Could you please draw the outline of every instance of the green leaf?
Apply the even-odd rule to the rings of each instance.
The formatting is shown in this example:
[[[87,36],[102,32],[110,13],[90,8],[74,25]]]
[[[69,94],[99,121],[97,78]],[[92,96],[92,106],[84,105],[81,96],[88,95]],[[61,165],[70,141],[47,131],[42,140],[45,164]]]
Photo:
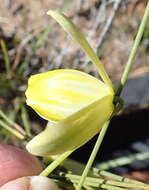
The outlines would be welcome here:
[[[84,36],[78,28],[72,23],[70,19],[63,14],[56,11],[50,10],[46,13],[49,15],[53,17],[63,28],[66,32],[70,34],[73,39],[78,43],[83,50],[88,56],[92,62],[96,65],[99,73],[104,82],[110,87],[113,92],[113,87],[112,83],[98,57],[91,47],[89,43],[87,41]]]

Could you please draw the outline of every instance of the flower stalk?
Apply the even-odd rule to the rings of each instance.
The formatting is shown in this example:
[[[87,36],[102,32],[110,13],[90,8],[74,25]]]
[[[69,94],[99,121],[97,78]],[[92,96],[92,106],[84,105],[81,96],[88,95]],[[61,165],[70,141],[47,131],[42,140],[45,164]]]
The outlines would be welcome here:
[[[74,151],[69,151],[67,152],[66,152],[61,155],[54,161],[44,170],[40,173],[40,176],[47,176],[61,163]]]
[[[123,73],[121,79],[121,81],[116,92],[116,96],[120,96],[121,93],[126,82],[128,78],[128,76],[131,70],[134,60],[138,48],[142,37],[144,32],[145,27],[147,23],[148,21],[149,23],[149,1],[148,1],[144,15],[142,19],[142,21],[138,30],[133,46],[130,54],[126,65]]]
[[[102,128],[100,133],[99,134],[98,138],[96,142],[92,152],[86,166],[81,177],[77,187],[76,186],[76,190],[82,189],[81,188],[81,187],[84,183],[86,176],[87,176],[90,169],[96,156],[100,146],[102,142],[108,128],[109,122],[111,121],[107,121]]]

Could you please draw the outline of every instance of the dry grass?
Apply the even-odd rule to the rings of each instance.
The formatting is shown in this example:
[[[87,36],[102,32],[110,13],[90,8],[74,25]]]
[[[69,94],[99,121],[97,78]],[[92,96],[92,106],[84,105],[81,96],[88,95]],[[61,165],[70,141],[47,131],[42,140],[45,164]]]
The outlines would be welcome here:
[[[68,14],[83,31],[94,48],[98,46],[100,36],[107,20],[109,19],[112,13],[112,7],[114,3],[108,3],[103,0],[101,4],[94,0],[90,1],[88,0],[84,1],[82,0],[72,1],[65,0],[61,1],[45,0],[20,0],[16,0],[14,4],[11,0],[0,0],[0,8],[1,12],[0,19],[0,24],[6,36],[10,35],[15,32],[15,38],[20,39],[20,43],[16,48],[16,56],[12,64],[16,64],[13,66],[16,70],[23,59],[22,54],[31,54],[28,61],[35,69],[35,72],[40,72],[49,69],[63,67],[77,68],[93,73],[95,69],[89,64],[85,64],[81,62],[87,62],[79,48],[70,40],[60,27],[56,25],[54,21],[45,14],[48,9],[55,9],[62,10]],[[134,1],[128,1],[120,7],[115,14],[112,27],[111,25],[110,27],[103,44],[101,47],[99,52],[104,64],[105,64],[109,73],[113,80],[115,80],[119,78],[130,51],[137,28],[141,20],[144,10],[145,0],[141,1]],[[50,31],[47,39],[42,43],[41,47],[33,51],[32,46],[49,24],[51,28],[51,33]],[[138,69],[139,67],[146,66],[149,59],[147,54],[143,55],[143,58],[139,53],[134,69]],[[41,66],[33,65],[32,60],[33,55],[39,58],[37,61]],[[143,44],[139,51],[142,53],[142,49],[145,45]],[[30,70],[29,74],[34,71]]]

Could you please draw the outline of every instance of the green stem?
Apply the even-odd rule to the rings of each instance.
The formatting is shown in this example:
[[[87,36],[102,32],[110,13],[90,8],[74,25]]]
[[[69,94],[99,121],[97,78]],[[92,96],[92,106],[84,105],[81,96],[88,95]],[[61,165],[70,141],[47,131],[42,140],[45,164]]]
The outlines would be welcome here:
[[[127,80],[129,72],[130,72],[136,52],[138,48],[140,41],[142,37],[145,26],[146,25],[149,14],[149,1],[142,21],[132,49],[127,63],[123,74],[121,79],[121,83],[119,85],[118,89],[116,93],[116,96],[120,96],[122,90]],[[105,135],[109,124],[110,122],[110,120],[106,122],[102,128],[94,148],[89,159],[85,169],[82,175],[79,183],[77,187],[76,186],[76,190],[80,190],[90,169],[93,163],[97,153],[99,149]],[[68,151],[70,152],[66,152],[63,154],[45,169],[40,175],[45,176],[49,175],[58,165],[72,153],[72,151]],[[110,86],[111,86],[111,82],[106,74],[106,72],[101,72],[105,74],[104,76],[101,76],[106,83]],[[52,12],[48,13],[51,15]],[[91,57],[92,57],[92,55],[88,56]],[[59,15],[57,16],[61,16],[63,15]],[[58,18],[57,22],[59,20]],[[102,70],[101,67],[100,70]],[[82,38],[82,33],[81,36]],[[90,46],[89,49],[90,51]],[[95,62],[97,61],[92,61]],[[106,185],[101,185],[104,186]],[[84,39],[83,40],[84,42]],[[83,46],[84,48],[84,45]]]
[[[149,22],[149,0],[145,11],[144,16],[140,25],[137,35],[135,40],[130,54],[125,68],[121,78],[121,81],[118,87],[116,94],[117,96],[121,96],[120,95],[126,82],[128,78],[128,76],[132,67],[133,62],[138,48],[143,35],[144,31],[147,21]]]
[[[82,186],[89,171],[93,163],[97,153],[102,142],[108,127],[110,121],[107,121],[102,128],[97,140],[93,150],[88,161],[86,166],[84,170],[78,185],[76,188],[76,190],[80,190]]]
[[[47,176],[59,165],[74,151],[69,151],[67,152],[66,152],[61,155],[55,160],[44,170],[40,173],[40,176]]]
[[[110,180],[101,179],[101,178],[90,177],[86,177],[86,178],[84,182],[85,185],[89,185],[94,187],[98,187],[104,184],[106,185],[115,186],[126,188],[144,189],[149,189],[149,185],[138,183],[140,184],[136,183],[132,183],[122,182]],[[76,183],[78,183],[78,182],[80,178],[80,176],[78,175],[66,174],[65,177]]]
[[[116,96],[120,96],[120,95],[125,84],[128,78],[128,76],[130,72],[133,62],[135,56],[141,40],[145,27],[146,24],[148,20],[149,14],[149,0],[143,17],[143,18],[137,34],[136,38],[134,42],[134,44],[130,53],[130,55],[122,76],[121,81],[117,90],[116,95]],[[77,187],[76,186],[76,190],[80,190],[89,171],[95,158],[104,137],[110,121],[107,123],[102,128],[102,130],[100,133],[96,143],[94,148],[89,159],[85,169],[83,173],[79,183]],[[105,131],[104,133],[101,132]],[[101,142],[99,143],[97,143],[97,142]]]
[[[110,185],[103,184],[100,186],[102,189],[113,190],[129,190],[124,188],[112,186]]]
[[[86,186],[98,188],[100,187],[105,189],[118,190],[125,190],[127,189],[123,188],[115,186],[104,184],[102,184],[98,183],[100,182],[96,183],[89,181],[85,181],[84,186],[85,187]],[[76,179],[72,179],[71,181],[72,183],[76,183],[77,185],[78,180]]]
[[[123,182],[128,183],[134,184],[145,185],[145,183],[132,179],[131,179],[117,175],[106,171],[99,171],[97,168],[98,172],[98,173],[100,176],[109,178],[119,181]],[[94,168],[93,170],[95,171],[96,169]]]
[[[102,170],[107,170],[112,168],[121,166],[126,165],[127,165],[134,162],[135,161],[149,159],[149,152],[142,152],[140,153],[133,154],[126,156],[122,157],[111,160],[110,160],[103,162],[100,163],[96,165],[96,168],[101,171]]]

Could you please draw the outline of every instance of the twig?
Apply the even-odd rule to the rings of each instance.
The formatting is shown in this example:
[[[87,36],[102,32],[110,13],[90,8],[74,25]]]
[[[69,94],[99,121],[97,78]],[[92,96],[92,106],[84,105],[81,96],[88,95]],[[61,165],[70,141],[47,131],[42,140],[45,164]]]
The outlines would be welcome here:
[[[31,34],[29,34],[26,38],[22,40],[17,49],[16,56],[14,63],[12,67],[12,70],[15,70],[17,67],[20,61],[23,50],[28,42],[44,30],[41,28],[37,30],[36,30]]]
[[[11,0],[5,0],[4,3],[6,8],[9,9],[11,8]]]
[[[114,20],[117,12],[122,2],[122,0],[115,0],[115,3],[114,3],[112,12],[110,16],[107,20],[105,25],[102,31],[96,44],[95,50],[99,56],[99,50],[103,43],[106,38],[107,35],[109,31],[110,30]],[[86,60],[85,60],[82,66],[82,68],[86,68],[90,61]],[[99,20],[96,26],[95,26],[96,28],[99,27],[99,22],[100,24]],[[105,6],[104,3],[103,6]],[[99,17],[98,19],[100,20]],[[100,13],[99,14],[100,16]]]
[[[0,120],[0,126],[1,126],[7,130],[12,134],[16,136],[17,138],[21,139],[21,140],[25,138],[21,133],[14,129],[13,129],[5,123],[4,122]]]
[[[1,109],[0,112],[0,117],[2,117],[8,124],[12,126],[16,129],[21,133],[24,135],[26,135],[26,134],[22,127],[16,123],[12,121],[9,117],[8,118],[6,114],[5,116],[5,114]]]
[[[99,39],[97,43],[96,50],[97,48],[97,55],[99,51],[99,50],[105,39],[107,34],[109,31],[112,25],[116,14],[118,9],[119,9],[120,6],[122,2],[122,0],[115,0],[115,2],[113,6],[113,9],[111,15],[108,19],[105,25],[105,26],[102,31],[100,35]]]
[[[80,13],[82,5],[84,2],[84,0],[78,0],[76,4],[76,8],[75,12],[78,13],[76,15],[78,16],[79,11]]]
[[[97,14],[94,20],[93,24],[91,28],[91,31],[90,31],[88,36],[89,42],[90,40],[95,32],[96,32],[100,25],[100,24],[104,22],[106,18],[106,11],[107,1],[106,0],[102,0],[101,4],[98,9],[97,12]]]

